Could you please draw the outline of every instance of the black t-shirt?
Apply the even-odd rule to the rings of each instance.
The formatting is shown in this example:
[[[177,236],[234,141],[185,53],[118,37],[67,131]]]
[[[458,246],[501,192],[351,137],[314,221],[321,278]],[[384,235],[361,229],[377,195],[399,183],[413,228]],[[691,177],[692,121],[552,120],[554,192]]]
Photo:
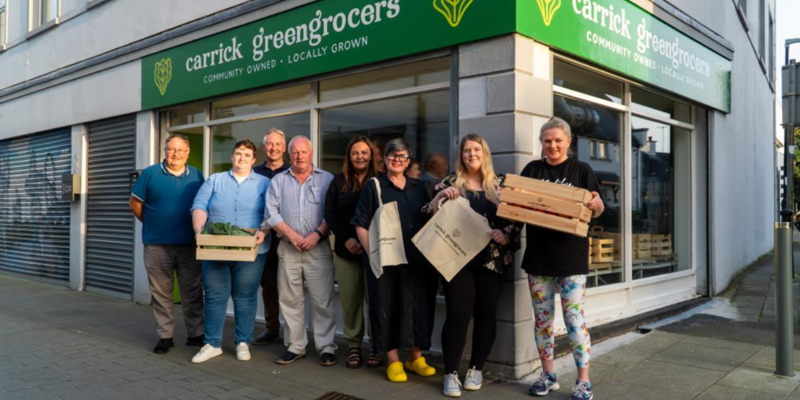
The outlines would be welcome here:
[[[565,233],[526,224],[527,228],[526,248],[521,267],[527,272],[534,275],[559,277],[588,274],[588,256],[589,248],[588,239]],[[569,158],[557,166],[551,166],[544,160],[537,160],[530,163],[523,169],[521,176],[542,180],[548,182],[599,192],[599,185],[594,173],[588,164]]]

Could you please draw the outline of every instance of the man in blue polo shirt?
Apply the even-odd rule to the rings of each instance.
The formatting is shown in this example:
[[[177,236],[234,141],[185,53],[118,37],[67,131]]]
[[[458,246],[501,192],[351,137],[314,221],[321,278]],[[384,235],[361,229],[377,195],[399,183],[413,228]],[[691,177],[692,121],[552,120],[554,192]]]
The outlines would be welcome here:
[[[188,138],[179,134],[172,134],[165,141],[165,159],[160,163],[144,169],[138,178],[131,194],[129,205],[135,216],[143,223],[142,236],[144,247],[144,261],[147,272],[159,339],[153,352],[157,354],[165,354],[174,344],[173,338],[174,328],[173,276],[177,275],[187,335],[186,346],[204,346],[202,273],[201,262],[196,260],[195,238],[190,211],[194,198],[204,181],[202,174],[195,168],[186,165],[190,150]]]

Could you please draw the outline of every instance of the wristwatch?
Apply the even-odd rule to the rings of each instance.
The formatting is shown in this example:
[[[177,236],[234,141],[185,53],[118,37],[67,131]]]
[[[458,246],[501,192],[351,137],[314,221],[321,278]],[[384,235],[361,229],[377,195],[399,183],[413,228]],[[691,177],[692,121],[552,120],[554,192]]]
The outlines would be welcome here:
[[[322,239],[326,236],[318,229],[314,229],[313,233],[314,232],[317,233],[319,235],[320,239]]]

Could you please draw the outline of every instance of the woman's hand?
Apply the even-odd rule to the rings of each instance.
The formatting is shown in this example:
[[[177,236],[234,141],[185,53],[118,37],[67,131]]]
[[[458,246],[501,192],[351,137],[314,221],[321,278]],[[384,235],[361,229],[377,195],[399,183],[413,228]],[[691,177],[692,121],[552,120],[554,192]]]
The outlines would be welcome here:
[[[263,230],[258,230],[256,234],[257,243],[255,244],[260,245],[264,242],[268,232],[262,231]]]
[[[500,230],[498,229],[494,229],[491,234],[494,241],[502,246],[503,246],[507,245],[509,241],[507,236]]]
[[[593,217],[599,217],[604,210],[604,204],[601,198],[599,193],[595,191],[591,191],[592,197],[586,206],[593,211]]]
[[[361,254],[363,250],[361,246],[358,241],[354,238],[350,238],[345,242],[345,246],[349,252],[355,255],[357,255]]]
[[[441,199],[446,198],[450,200],[454,200],[460,196],[459,190],[453,187],[448,187],[438,193],[434,198],[429,205],[429,213],[431,212],[435,213],[438,212]]]

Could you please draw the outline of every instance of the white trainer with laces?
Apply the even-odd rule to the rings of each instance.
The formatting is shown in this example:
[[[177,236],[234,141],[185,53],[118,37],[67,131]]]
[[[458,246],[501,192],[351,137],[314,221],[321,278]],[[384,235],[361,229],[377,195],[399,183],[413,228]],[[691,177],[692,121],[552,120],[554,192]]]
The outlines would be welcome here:
[[[458,378],[457,370],[449,374],[445,374],[444,378],[443,387],[443,394],[448,397],[460,397],[462,392],[461,391],[462,385]]]
[[[251,355],[247,344],[243,342],[241,342],[236,346],[236,350],[237,358],[240,361],[248,361],[251,359]]]
[[[475,366],[474,366],[467,371],[463,387],[465,390],[476,391],[481,388],[483,379],[481,371],[477,370]]]
[[[200,350],[192,359],[192,363],[201,363],[206,361],[212,358],[219,356],[223,353],[221,348],[217,348],[210,345],[211,344],[205,344]]]

